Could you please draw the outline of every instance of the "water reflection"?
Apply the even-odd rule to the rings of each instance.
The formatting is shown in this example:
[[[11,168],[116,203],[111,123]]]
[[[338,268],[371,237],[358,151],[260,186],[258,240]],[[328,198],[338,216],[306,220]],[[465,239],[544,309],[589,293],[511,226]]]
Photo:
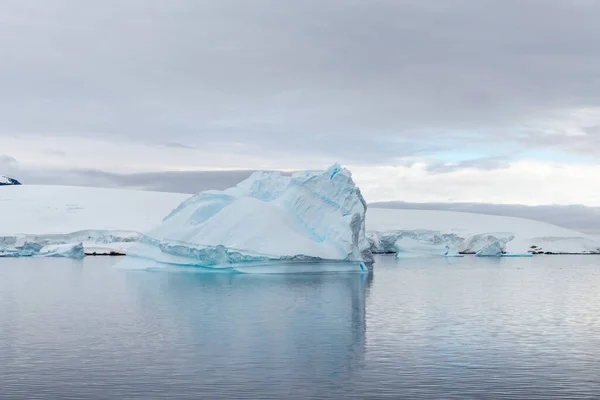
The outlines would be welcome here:
[[[372,275],[348,274],[290,275],[229,275],[113,270],[110,259],[86,259],[78,264],[63,260],[9,260],[0,264],[0,358],[1,398],[125,398],[129,399],[182,398],[238,399],[243,398],[299,399],[314,398],[359,399],[396,398],[491,398],[510,399],[595,398],[600,391],[600,334],[599,259],[591,256],[487,260],[477,258],[404,260],[381,256]]]
[[[161,323],[160,332],[169,332],[172,351],[181,350],[187,354],[169,355],[185,363],[185,368],[201,374],[204,382],[221,382],[225,378],[230,385],[263,386],[265,381],[278,382],[295,377],[298,381],[325,382],[336,383],[341,377],[350,378],[364,360],[366,331],[366,303],[373,274],[326,274],[238,275],[127,271],[127,285],[135,292],[140,315],[144,316],[147,324]],[[258,383],[254,377],[248,376],[248,371],[259,370],[262,378]],[[157,321],[157,313],[164,317]]]

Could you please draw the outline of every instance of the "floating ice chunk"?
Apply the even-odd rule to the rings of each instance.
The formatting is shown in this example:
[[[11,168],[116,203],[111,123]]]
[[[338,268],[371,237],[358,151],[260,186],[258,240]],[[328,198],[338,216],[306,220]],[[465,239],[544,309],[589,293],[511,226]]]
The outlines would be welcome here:
[[[114,231],[92,230],[85,230],[66,234],[26,235],[12,235],[0,236],[0,256],[7,257],[16,257],[49,256],[45,253],[50,252],[51,246],[67,246],[62,248],[56,247],[55,249],[65,253],[63,257],[69,257],[80,258],[78,247],[80,243],[83,247],[84,254],[105,254],[109,255],[118,254],[125,254],[128,248],[136,242],[142,235],[139,233],[131,231]],[[42,249],[45,249],[43,253],[39,254]],[[68,252],[64,249],[70,249]],[[51,256],[60,256],[52,254]]]
[[[359,271],[363,265],[372,261],[370,246],[365,235],[365,220],[366,204],[358,188],[353,182],[350,172],[336,164],[324,172],[301,172],[288,177],[276,172],[258,172],[235,187],[222,191],[210,191],[202,192],[185,201],[166,217],[161,225],[146,234],[140,242],[129,250],[128,255],[176,265],[194,265],[200,267],[212,267],[254,262],[316,260],[341,261],[349,262]]]
[[[66,258],[81,259],[85,257],[84,247],[82,243],[71,244],[49,245],[44,247],[39,251],[37,255],[43,257],[61,257]]]
[[[367,235],[373,253],[397,253],[397,257],[420,256],[453,256],[458,255],[458,246],[462,243],[463,239],[454,234],[441,234],[440,232],[427,230],[412,230],[408,231],[370,232]]]
[[[11,247],[4,247],[0,249],[0,257],[31,257],[37,255],[43,246],[38,243],[26,241],[19,245],[18,242],[14,243],[15,245]]]
[[[430,241],[416,239],[408,237],[402,237],[396,242],[395,246],[397,253],[397,257],[433,256],[444,256],[457,253],[444,243],[434,243]]]
[[[43,246],[40,244],[36,242],[32,242],[26,241],[25,243],[19,246],[16,246],[15,248],[17,252],[20,257],[26,257],[33,256],[39,253]]]
[[[467,254],[476,254],[491,245],[494,245],[488,251],[492,251],[496,244],[501,247],[504,252],[507,243],[514,239],[514,234],[501,232],[499,233],[488,233],[476,234],[466,238],[460,246],[459,252]]]
[[[396,243],[402,236],[402,232],[398,231],[393,231],[389,232],[367,232],[367,238],[369,242],[372,253],[397,253]]]
[[[505,244],[500,241],[494,241],[478,251],[475,256],[482,257],[501,257],[505,250]]]
[[[45,246],[36,242],[26,242],[21,245],[15,246],[11,248],[4,248],[0,249],[0,257],[60,257],[80,259],[85,256],[83,245],[81,243],[77,243],[54,245],[47,245]]]

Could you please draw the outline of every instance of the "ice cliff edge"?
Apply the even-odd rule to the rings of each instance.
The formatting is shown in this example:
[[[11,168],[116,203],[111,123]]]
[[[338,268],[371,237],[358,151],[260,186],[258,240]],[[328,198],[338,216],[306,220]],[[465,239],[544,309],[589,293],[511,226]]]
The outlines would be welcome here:
[[[323,172],[301,172],[288,176],[275,172],[257,172],[235,187],[220,191],[207,191],[196,194],[181,204],[166,217],[160,225],[146,234],[129,252],[130,257],[147,259],[170,264],[220,268],[248,262],[319,260],[354,262],[364,268],[364,263],[372,262],[370,247],[365,235],[365,218],[367,206],[349,171],[336,164]]]

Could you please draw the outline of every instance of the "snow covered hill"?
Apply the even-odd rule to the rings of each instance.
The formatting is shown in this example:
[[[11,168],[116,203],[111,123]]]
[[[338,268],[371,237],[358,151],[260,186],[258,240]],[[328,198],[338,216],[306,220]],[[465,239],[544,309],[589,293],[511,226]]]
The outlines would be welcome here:
[[[447,211],[389,209],[371,208],[367,212],[367,229],[373,242],[379,242],[379,251],[405,251],[410,253],[414,245],[430,245],[429,252],[444,254],[447,245],[451,251],[467,253],[477,253],[485,247],[500,245],[503,251],[509,254],[539,254],[543,253],[566,254],[579,254],[600,253],[600,241],[588,235],[542,222],[520,218]],[[410,239],[405,246],[401,242]],[[418,243],[411,243],[414,239]]]
[[[157,192],[149,192],[130,190],[81,187],[24,185],[3,187],[0,191],[0,247],[22,246],[26,242],[41,242],[45,244],[62,244],[83,241],[86,253],[122,253],[145,232],[158,225],[176,206],[189,197],[189,195]]]
[[[3,188],[0,192],[0,234],[45,234],[70,233],[81,230],[131,230],[143,232],[155,227],[176,207],[190,196],[186,194],[83,187],[22,185]]]

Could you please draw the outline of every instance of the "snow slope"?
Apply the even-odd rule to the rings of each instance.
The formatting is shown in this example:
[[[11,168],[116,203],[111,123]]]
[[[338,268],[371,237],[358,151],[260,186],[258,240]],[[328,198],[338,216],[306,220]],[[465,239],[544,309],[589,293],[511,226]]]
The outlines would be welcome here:
[[[190,195],[117,189],[107,189],[82,187],[21,185],[3,187],[0,191],[0,248],[18,246],[28,241],[46,244],[61,244],[83,242],[86,253],[95,252],[100,254],[113,252],[122,253],[143,233],[154,227],[180,203]]]
[[[393,246],[394,238],[398,239],[407,235],[419,238],[426,243],[447,244],[460,252],[475,253],[496,242],[508,254],[549,253],[600,253],[600,241],[588,235],[542,222],[520,218],[447,211],[413,210],[369,208],[367,215],[367,230],[371,232],[370,237],[384,238],[388,247]]]
[[[154,227],[179,204],[190,196],[185,194],[179,194],[130,190],[81,187],[20,185],[4,187],[0,192],[0,234],[59,234],[70,233],[82,230],[129,230],[144,232]]]

